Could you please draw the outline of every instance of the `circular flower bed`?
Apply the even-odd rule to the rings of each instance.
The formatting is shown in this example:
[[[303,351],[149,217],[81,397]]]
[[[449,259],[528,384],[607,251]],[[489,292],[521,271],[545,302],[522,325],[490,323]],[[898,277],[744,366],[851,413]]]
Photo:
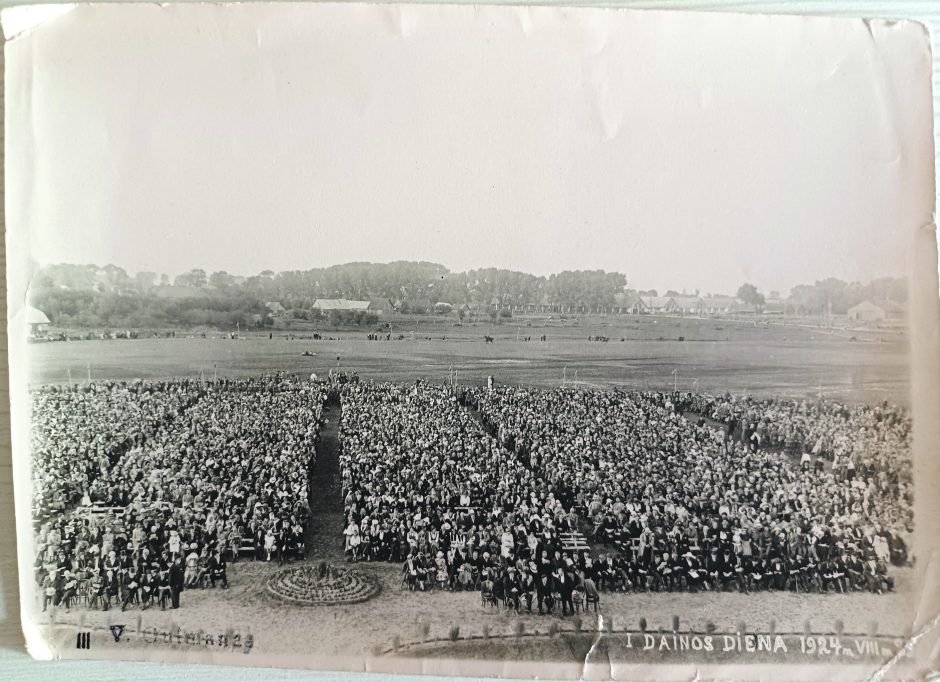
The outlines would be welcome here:
[[[333,605],[363,602],[377,595],[381,588],[375,580],[356,571],[345,567],[335,567],[321,562],[317,564],[305,564],[284,569],[273,575],[267,582],[266,587],[269,592],[282,599],[300,604],[313,605]]]

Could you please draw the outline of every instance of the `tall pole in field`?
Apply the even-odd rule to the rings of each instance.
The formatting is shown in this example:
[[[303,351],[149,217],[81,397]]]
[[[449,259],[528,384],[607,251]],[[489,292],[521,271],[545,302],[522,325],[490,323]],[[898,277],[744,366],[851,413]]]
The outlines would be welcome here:
[[[672,373],[673,373],[674,379],[674,392],[677,392],[677,369],[674,369]]]
[[[72,380],[72,376],[70,368],[68,368],[67,371],[69,385],[71,388],[73,384]]]
[[[88,383],[92,383],[91,382],[90,363],[86,363],[86,367],[87,373]]]

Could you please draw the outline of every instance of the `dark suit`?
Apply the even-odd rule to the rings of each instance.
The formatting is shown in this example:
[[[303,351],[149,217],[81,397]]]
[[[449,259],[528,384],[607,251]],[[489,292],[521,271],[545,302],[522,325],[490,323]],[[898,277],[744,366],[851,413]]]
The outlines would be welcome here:
[[[574,614],[574,607],[572,597],[574,586],[574,580],[569,573],[563,573],[561,577],[556,577],[555,584],[555,589],[560,595],[560,600],[562,604],[563,611],[563,615],[567,615],[569,611]]]
[[[554,592],[554,580],[552,576],[544,574],[536,581],[535,587],[538,605],[540,614],[543,613],[543,608],[551,613],[554,603],[553,590]]]
[[[169,569],[169,582],[171,593],[171,604],[174,609],[179,608],[180,602],[180,595],[184,588],[184,572],[177,562],[174,562]]]

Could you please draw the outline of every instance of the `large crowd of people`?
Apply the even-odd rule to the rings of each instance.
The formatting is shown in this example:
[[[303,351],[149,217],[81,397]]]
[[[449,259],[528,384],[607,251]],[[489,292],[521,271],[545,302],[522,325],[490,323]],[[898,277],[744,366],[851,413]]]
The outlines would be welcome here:
[[[228,586],[227,566],[245,551],[257,559],[281,562],[304,557],[309,478],[328,394],[335,391],[342,402],[340,470],[343,482],[345,551],[349,560],[399,563],[403,589],[480,590],[484,599],[518,609],[568,613],[580,602],[597,604],[599,590],[884,591],[893,589],[892,566],[907,564],[912,518],[911,419],[903,408],[694,394],[495,386],[458,388],[433,385],[299,379],[281,374],[219,381],[113,382],[33,390],[32,438],[37,577],[47,605],[176,607],[184,588]]]
[[[505,387],[493,390],[470,389],[466,397],[498,431],[500,442],[558,487],[569,492],[590,523],[593,539],[614,549],[624,583],[635,588],[690,589],[889,590],[894,585],[887,566],[907,563],[907,544],[912,522],[912,489],[910,461],[910,419],[901,408],[849,406],[822,401],[808,403],[774,400],[754,401],[667,393],[576,390],[544,390]],[[771,438],[750,438],[754,430],[779,428],[787,414],[809,434],[790,460]],[[748,405],[740,418],[745,430],[716,428],[702,417],[713,417],[727,403]],[[835,445],[835,467],[815,445],[823,437]],[[839,463],[848,459],[855,473]]]
[[[69,608],[80,601],[96,608],[139,606],[178,607],[182,589],[228,585],[227,565],[246,550],[257,559],[284,561],[305,556],[304,537],[308,511],[307,484],[320,429],[325,392],[323,386],[281,374],[206,383],[195,381],[113,383],[41,388],[33,391],[32,430],[33,472],[37,529],[36,577],[47,605]]]
[[[907,539],[911,530],[910,419],[901,408],[849,406],[829,402],[751,401],[683,394],[513,387],[449,389],[420,385],[360,384],[343,392],[343,465],[347,512],[346,547],[351,559],[401,561],[403,580],[411,589],[492,589],[508,603],[530,608],[539,582],[581,590],[699,590],[886,591],[894,588],[889,566],[907,563]],[[570,541],[571,534],[583,531],[599,551],[590,551]],[[738,414],[738,428],[719,428],[721,411]],[[803,435],[796,450],[787,447],[791,425]],[[567,611],[559,590],[552,587],[550,594]],[[478,411],[478,422],[464,406]]]

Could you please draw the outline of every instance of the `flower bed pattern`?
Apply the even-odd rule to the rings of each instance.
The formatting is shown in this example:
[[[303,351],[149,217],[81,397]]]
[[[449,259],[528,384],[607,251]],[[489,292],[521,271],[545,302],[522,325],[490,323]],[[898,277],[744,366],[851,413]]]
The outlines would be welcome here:
[[[306,564],[283,569],[269,578],[266,584],[267,591],[279,598],[298,604],[313,605],[333,605],[359,603],[376,596],[381,591],[381,586],[371,578],[351,569],[321,564]]]

